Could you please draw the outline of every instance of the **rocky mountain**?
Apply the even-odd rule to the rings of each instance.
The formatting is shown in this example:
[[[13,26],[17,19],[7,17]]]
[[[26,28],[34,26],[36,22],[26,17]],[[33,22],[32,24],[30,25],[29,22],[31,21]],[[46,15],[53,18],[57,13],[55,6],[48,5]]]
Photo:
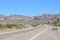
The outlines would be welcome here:
[[[30,17],[25,16],[21,15],[17,15],[5,16],[0,15],[0,23],[25,23],[30,20],[32,20],[32,18]]]
[[[0,15],[0,23],[14,23],[21,24],[19,23],[24,24],[25,24],[38,23],[46,23],[56,20],[54,21],[59,21],[60,23],[60,14],[42,14],[44,15],[30,17],[21,15],[12,15],[8,16]]]
[[[38,21],[42,23],[47,23],[53,21],[59,21],[60,23],[60,14],[44,14],[40,16],[36,16],[35,15],[34,20]]]

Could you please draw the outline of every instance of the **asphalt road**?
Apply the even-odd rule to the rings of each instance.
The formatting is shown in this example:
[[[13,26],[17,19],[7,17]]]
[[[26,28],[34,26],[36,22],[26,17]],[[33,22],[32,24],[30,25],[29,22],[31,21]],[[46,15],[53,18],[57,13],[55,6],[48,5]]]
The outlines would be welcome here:
[[[58,30],[53,30],[52,32],[51,28],[49,29],[45,32],[40,35],[34,39],[32,40],[60,40],[60,32],[59,34]]]
[[[60,34],[56,31],[52,31],[52,29],[51,31],[52,27],[44,26],[45,27],[40,27],[34,28],[27,30],[17,32],[5,34],[4,35],[0,35],[0,40],[59,40],[60,38]]]

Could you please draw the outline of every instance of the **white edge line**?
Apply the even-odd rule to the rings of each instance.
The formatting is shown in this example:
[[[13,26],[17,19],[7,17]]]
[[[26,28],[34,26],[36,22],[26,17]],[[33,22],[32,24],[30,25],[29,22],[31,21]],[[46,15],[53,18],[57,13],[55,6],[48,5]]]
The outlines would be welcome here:
[[[32,37],[30,40],[33,40],[34,39],[46,31],[47,31],[48,28],[45,29],[45,30]]]

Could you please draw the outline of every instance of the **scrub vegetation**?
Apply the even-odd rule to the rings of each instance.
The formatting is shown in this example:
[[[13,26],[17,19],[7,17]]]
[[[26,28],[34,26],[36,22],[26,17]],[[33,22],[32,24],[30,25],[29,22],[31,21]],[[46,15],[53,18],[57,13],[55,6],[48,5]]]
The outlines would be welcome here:
[[[17,28],[18,29],[26,28],[26,26],[22,24],[0,24],[0,30],[7,29]]]

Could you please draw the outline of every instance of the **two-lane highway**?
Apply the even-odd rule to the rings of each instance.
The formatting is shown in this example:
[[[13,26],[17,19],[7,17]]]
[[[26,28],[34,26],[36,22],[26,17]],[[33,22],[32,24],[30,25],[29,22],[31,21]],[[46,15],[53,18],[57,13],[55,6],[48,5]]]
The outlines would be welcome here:
[[[59,34],[58,30],[54,30],[48,29],[48,30],[40,35],[34,39],[32,40],[60,40],[60,32]]]
[[[5,34],[4,35],[0,35],[0,40],[29,40],[37,34],[46,29],[48,28],[46,26],[42,27],[40,27],[42,26],[38,27],[26,30],[17,32]]]
[[[0,40],[59,40],[60,38],[60,34],[58,33],[56,32],[58,31],[53,31],[51,30],[53,27],[46,25],[42,26],[44,27],[38,27],[26,30],[17,32],[5,34],[4,35],[0,35]]]

